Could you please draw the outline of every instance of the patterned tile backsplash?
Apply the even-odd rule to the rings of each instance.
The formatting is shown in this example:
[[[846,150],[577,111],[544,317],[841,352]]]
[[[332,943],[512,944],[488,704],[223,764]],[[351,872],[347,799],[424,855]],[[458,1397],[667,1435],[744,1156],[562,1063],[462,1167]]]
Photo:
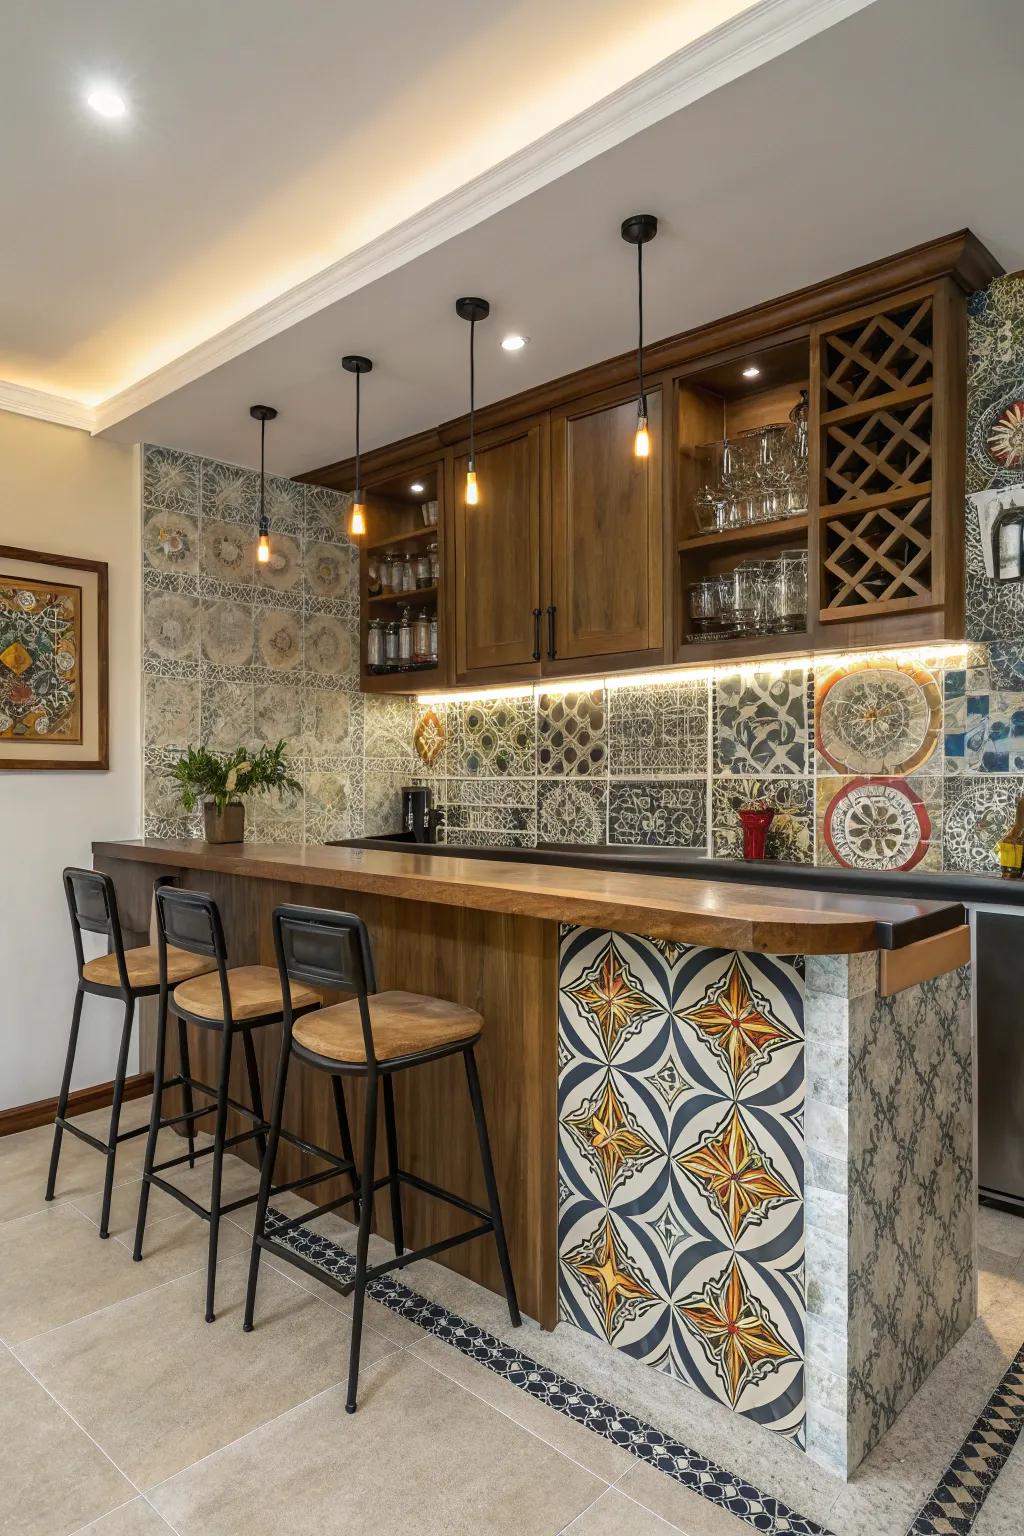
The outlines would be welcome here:
[[[1024,788],[1024,584],[986,579],[976,517],[966,508],[968,653],[949,660],[877,656],[805,667],[775,665],[647,682],[595,680],[582,690],[520,690],[510,696],[419,704],[404,698],[363,697],[358,690],[356,555],[343,532],[348,498],[275,478],[267,482],[274,557],[269,567],[254,567],[252,545],[259,479],[248,470],[153,447],[145,452],[143,522],[146,830],[180,834],[188,824],[160,776],[160,766],[189,744],[289,739],[305,793],[296,805],[252,808],[250,836],[320,838],[395,830],[401,786],[413,780],[429,783],[444,814],[448,840],[466,845],[529,846],[538,842],[683,847],[738,858],[742,847],[736,808],[752,795],[767,795],[779,812],[769,834],[769,856],[801,862],[880,869],[995,869],[994,845]],[[1024,277],[1001,279],[971,300],[969,334],[968,491],[1024,484],[1024,449],[1010,454],[990,440],[991,425],[1024,393]]]

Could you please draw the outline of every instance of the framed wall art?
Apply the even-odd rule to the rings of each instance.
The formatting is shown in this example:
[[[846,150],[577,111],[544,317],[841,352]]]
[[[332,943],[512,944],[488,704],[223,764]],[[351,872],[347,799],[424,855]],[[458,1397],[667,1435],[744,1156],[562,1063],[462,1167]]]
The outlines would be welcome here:
[[[106,769],[108,765],[108,579],[106,563],[0,545],[0,769]]]

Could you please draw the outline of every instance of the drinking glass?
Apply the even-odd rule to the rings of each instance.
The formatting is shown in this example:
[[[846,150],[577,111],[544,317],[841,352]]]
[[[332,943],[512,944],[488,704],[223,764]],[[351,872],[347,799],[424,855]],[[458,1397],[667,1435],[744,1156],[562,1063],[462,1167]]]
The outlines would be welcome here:
[[[711,638],[719,626],[720,616],[720,594],[719,583],[714,578],[692,582],[688,588],[688,602],[691,637],[697,640]]]
[[[771,627],[778,632],[785,633],[805,630],[807,619],[807,552],[802,549],[783,550],[773,565],[773,575],[769,590]]]

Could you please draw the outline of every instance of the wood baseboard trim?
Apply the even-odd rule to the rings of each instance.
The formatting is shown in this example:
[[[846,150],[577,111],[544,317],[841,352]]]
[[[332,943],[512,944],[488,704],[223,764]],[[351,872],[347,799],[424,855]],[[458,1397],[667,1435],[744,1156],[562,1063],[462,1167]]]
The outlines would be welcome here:
[[[52,1123],[57,1111],[57,1096],[0,1111],[0,1137]],[[68,1113],[70,1117],[109,1106],[112,1102],[114,1085],[112,1080],[72,1092],[69,1098]],[[151,1093],[153,1085],[153,1074],[147,1071],[125,1079],[124,1100],[136,1099]]]

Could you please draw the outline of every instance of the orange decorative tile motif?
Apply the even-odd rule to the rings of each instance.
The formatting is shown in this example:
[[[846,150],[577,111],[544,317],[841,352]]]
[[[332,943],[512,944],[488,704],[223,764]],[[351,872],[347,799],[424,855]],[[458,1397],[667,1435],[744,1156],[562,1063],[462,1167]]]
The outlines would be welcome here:
[[[708,1281],[700,1293],[678,1302],[678,1310],[685,1323],[694,1331],[725,1385],[731,1404],[735,1406],[743,1389],[782,1363],[796,1358],[774,1326],[764,1307],[746,1286],[736,1258],[716,1280]]]
[[[413,740],[415,749],[421,761],[430,768],[436,762],[444,748],[446,736],[444,724],[432,707],[428,707],[419,717],[414,728]]]
[[[607,1060],[611,1060],[622,1041],[637,1030],[655,1011],[651,1001],[618,952],[613,938],[609,937],[608,941],[595,964],[564,990],[578,1003],[601,1038]]]
[[[749,1135],[738,1110],[734,1107],[727,1119],[692,1149],[679,1155],[675,1160],[677,1167],[694,1179],[720,1213],[735,1243],[748,1224],[758,1223],[779,1201],[798,1199],[797,1194],[772,1168],[768,1160]]]
[[[605,1216],[587,1242],[565,1257],[564,1261],[584,1285],[601,1319],[605,1337],[611,1341],[627,1317],[631,1318],[657,1302],[657,1296],[644,1282],[639,1270],[629,1259],[609,1217]]]
[[[679,1013],[681,1018],[695,1027],[727,1065],[734,1089],[766,1061],[774,1048],[794,1042],[794,1035],[773,1012],[767,999],[754,989],[738,955],[733,956],[725,977],[709,986],[701,1003]]]
[[[625,1168],[628,1179],[629,1173],[658,1155],[658,1150],[640,1131],[617,1094],[609,1074],[599,1095],[585,1104],[577,1114],[565,1117],[565,1122],[597,1169],[606,1196],[610,1194]]]

